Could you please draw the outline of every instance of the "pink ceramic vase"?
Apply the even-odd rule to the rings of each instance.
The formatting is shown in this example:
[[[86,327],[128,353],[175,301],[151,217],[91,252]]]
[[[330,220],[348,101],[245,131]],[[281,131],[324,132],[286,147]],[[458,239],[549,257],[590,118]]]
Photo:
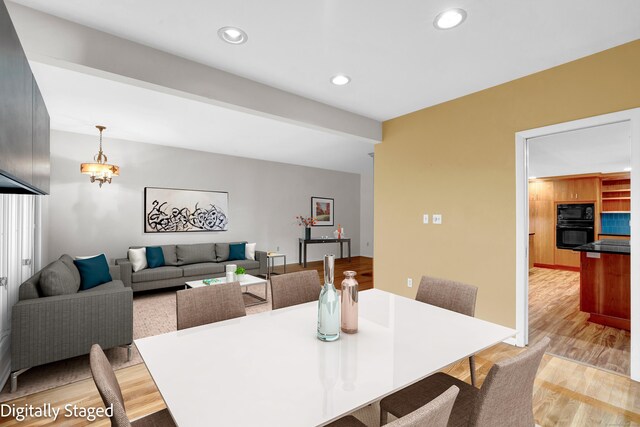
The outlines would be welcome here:
[[[342,282],[341,305],[341,330],[345,333],[352,334],[357,332],[358,326],[358,283],[355,278],[357,272],[351,271],[344,271],[345,278]]]

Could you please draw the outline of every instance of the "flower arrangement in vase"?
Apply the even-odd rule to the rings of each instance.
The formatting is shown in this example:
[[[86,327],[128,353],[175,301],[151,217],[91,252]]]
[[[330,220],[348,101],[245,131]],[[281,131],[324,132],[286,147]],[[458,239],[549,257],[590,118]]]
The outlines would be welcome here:
[[[304,226],[305,232],[305,240],[309,240],[311,237],[311,231],[310,227],[316,225],[318,219],[314,217],[310,217],[296,216],[296,219],[299,226]]]

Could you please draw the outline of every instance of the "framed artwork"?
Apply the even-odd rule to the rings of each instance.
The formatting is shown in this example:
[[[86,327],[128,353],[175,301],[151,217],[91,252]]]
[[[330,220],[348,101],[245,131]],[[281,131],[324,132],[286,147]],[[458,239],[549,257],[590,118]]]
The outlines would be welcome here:
[[[311,216],[317,218],[316,226],[334,226],[334,198],[315,197],[311,197]]]
[[[224,192],[150,187],[144,187],[144,233],[228,231],[228,193]]]

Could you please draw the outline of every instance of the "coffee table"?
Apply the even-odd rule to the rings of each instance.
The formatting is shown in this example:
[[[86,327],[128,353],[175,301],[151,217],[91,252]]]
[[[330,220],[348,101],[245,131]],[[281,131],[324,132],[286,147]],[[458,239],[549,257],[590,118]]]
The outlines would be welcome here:
[[[246,304],[246,306],[250,306],[267,303],[267,291],[268,281],[264,279],[247,274],[245,274],[243,280],[238,280],[241,286],[244,290],[243,295],[247,295],[257,300],[254,303]],[[217,284],[227,283],[226,277],[219,277],[221,278],[206,279],[212,282],[208,284],[203,282],[203,280],[189,281],[185,283],[185,289],[192,288],[196,288],[210,286],[214,286]],[[248,291],[247,288],[253,285],[264,285],[264,298],[260,296]]]

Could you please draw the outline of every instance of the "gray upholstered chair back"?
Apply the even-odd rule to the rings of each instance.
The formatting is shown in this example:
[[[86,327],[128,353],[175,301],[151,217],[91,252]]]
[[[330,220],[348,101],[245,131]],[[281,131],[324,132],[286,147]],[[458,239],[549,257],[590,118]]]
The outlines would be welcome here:
[[[97,343],[91,347],[90,354],[90,367],[95,384],[102,398],[105,407],[113,406],[113,415],[111,418],[111,425],[114,427],[130,427],[131,425],[126,413],[124,405],[124,400],[120,388],[113,370],[101,347]]]
[[[532,406],[533,384],[542,358],[550,342],[549,338],[545,337],[527,350],[512,358],[498,362],[491,368],[479,393],[470,419],[469,426],[480,427],[486,427],[500,425],[516,427],[530,427],[535,425]]]
[[[413,412],[388,424],[387,427],[422,427],[426,426],[433,427],[447,427],[451,412],[457,396],[459,392],[459,387],[452,386],[436,398]]]
[[[477,287],[454,281],[445,279],[441,279],[427,276],[423,276],[416,296],[416,300],[473,317],[475,313],[476,300],[477,294]]]
[[[239,282],[230,282],[232,283],[217,284],[199,288],[180,290],[176,292],[177,328],[179,330],[212,323],[239,317],[246,316],[246,311],[242,294]]]
[[[292,273],[271,276],[271,287],[272,307],[274,310],[318,300],[322,287],[317,269]]]

